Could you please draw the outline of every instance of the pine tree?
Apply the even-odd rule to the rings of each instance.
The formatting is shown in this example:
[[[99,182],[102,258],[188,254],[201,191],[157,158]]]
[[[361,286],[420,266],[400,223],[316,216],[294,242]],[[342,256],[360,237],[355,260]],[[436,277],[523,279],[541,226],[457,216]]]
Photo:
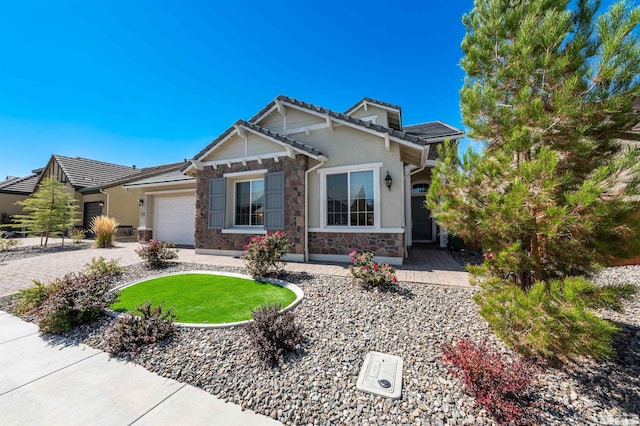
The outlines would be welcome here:
[[[49,236],[62,235],[62,243],[64,247],[64,232],[76,224],[78,213],[77,201],[68,192],[65,185],[53,178],[45,178],[40,183],[37,190],[25,200],[15,203],[22,206],[26,214],[16,215],[17,223],[26,229],[29,234],[41,236],[41,246],[47,246]]]
[[[633,8],[624,2],[617,3],[598,16],[600,1],[536,0],[476,0],[472,11],[463,18],[467,32],[462,44],[466,77],[460,94],[463,119],[471,138],[486,141],[486,149],[480,154],[469,151],[459,160],[456,146],[446,143],[434,173],[444,179],[434,179],[426,201],[437,221],[454,234],[480,244],[487,254],[484,266],[476,271],[494,284],[507,281],[526,291],[536,283],[592,272],[596,266],[613,255],[624,256],[640,252],[640,217],[637,204],[628,198],[638,194],[640,179],[640,150],[623,149],[616,141],[617,136],[640,122],[640,117],[632,111],[632,101],[640,95],[640,42],[636,33],[640,18],[640,7]]]

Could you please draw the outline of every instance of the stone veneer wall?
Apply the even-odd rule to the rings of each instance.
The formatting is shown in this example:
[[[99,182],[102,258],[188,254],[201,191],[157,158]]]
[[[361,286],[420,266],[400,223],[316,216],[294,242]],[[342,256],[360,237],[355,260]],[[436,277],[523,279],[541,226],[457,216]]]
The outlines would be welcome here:
[[[137,232],[137,236],[138,242],[142,243],[146,243],[150,240],[151,240],[153,235],[152,230],[142,230],[138,229]]]
[[[196,208],[196,236],[195,249],[232,250],[241,251],[252,235],[246,234],[223,234],[220,229],[208,229],[208,209],[209,179],[218,178],[227,173],[266,169],[270,172],[284,171],[285,179],[285,204],[284,208],[285,220],[285,231],[289,240],[293,245],[289,253],[304,254],[304,175],[308,165],[308,157],[301,155],[296,155],[295,159],[281,157],[278,162],[272,159],[264,159],[260,165],[257,161],[249,161],[245,167],[240,163],[231,164],[231,168],[226,165],[219,165],[217,169],[209,166],[197,171]],[[229,195],[226,200],[229,202]]]
[[[400,233],[340,233],[310,232],[309,237],[309,253],[314,254],[347,255],[353,250],[366,251],[371,251],[377,256],[400,257],[404,257],[404,234]]]

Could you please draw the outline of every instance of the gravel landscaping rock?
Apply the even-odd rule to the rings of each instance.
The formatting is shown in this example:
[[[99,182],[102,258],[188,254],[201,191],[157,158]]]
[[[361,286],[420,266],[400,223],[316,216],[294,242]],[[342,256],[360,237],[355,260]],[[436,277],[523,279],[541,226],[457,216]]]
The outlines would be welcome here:
[[[200,387],[225,400],[289,424],[390,424],[494,424],[484,409],[479,408],[441,361],[443,344],[465,338],[478,342],[487,341],[508,357],[512,354],[491,333],[472,298],[476,288],[454,288],[404,283],[386,291],[366,291],[344,278],[296,274],[282,277],[304,289],[305,298],[294,311],[306,337],[298,349],[277,369],[266,368],[252,348],[242,328],[207,330],[179,329],[175,337],[158,345],[145,348],[138,354],[124,357],[164,376]],[[622,331],[615,344],[618,354],[606,363],[583,359],[561,366],[542,366],[536,380],[540,404],[532,413],[534,423],[562,425],[607,424],[640,425],[640,298],[637,294],[624,314],[603,312],[604,316],[621,324]],[[401,356],[404,360],[402,399],[394,401],[356,391],[356,380],[366,353],[373,350]],[[104,350],[104,332],[114,319],[104,318],[98,322],[81,327],[68,334],[70,338]],[[596,278],[598,283],[640,282],[640,266],[604,269]],[[174,264],[161,273],[200,269],[244,272],[238,268],[226,268],[189,264]],[[141,265],[127,267],[125,282],[160,274]],[[0,309],[11,309],[11,297],[0,301]]]
[[[46,254],[77,250],[87,249],[92,247],[92,243],[88,242],[74,243],[70,240],[63,247],[56,243],[56,245],[45,247],[41,247],[38,245],[18,246],[5,251],[0,251],[0,262],[4,262]]]

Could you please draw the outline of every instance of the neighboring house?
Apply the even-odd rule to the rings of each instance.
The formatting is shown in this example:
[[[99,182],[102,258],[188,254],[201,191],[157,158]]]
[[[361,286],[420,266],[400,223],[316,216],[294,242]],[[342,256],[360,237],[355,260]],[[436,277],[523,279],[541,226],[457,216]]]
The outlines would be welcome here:
[[[52,177],[65,184],[69,192],[78,202],[80,215],[78,225],[87,230],[92,218],[103,214],[115,218],[121,224],[117,232],[121,235],[131,235],[133,229],[138,227],[140,205],[144,203],[139,192],[126,189],[123,185],[133,180],[148,178],[170,171],[177,171],[183,166],[184,162],[175,163],[138,169],[134,166],[126,166],[77,157],[67,157],[53,154],[45,167],[34,170],[32,175],[21,178],[9,178],[0,184],[0,218],[22,213],[22,209],[14,203],[23,200],[33,193],[42,179]]]
[[[136,173],[136,168],[78,157],[67,157],[53,154],[41,173],[38,177],[38,185],[44,178],[53,178],[66,185],[69,192],[78,202],[80,216],[78,225],[85,229],[89,229],[91,220],[95,217],[104,214],[118,219],[122,225],[131,227],[136,225],[125,221],[127,217],[134,219],[137,213],[137,203],[124,203],[110,204],[110,196],[103,190],[103,186],[107,183]],[[119,191],[125,191],[121,187]]]
[[[24,177],[9,177],[4,181],[0,182],[0,223],[7,223],[10,217],[23,213],[22,207],[15,204],[26,199],[34,191],[38,178],[37,172],[42,170],[34,170],[32,174]]]
[[[167,176],[165,181],[132,182],[124,186],[130,190],[135,187],[144,189],[145,209],[141,210],[139,237],[143,240],[150,238],[166,239],[161,228],[179,227],[184,241],[193,241],[197,253],[239,255],[250,236],[278,230],[285,231],[293,246],[286,259],[294,260],[346,261],[352,249],[373,251],[380,261],[401,264],[410,246],[417,242],[438,242],[442,247],[446,244],[444,232],[436,225],[423,205],[425,193],[431,181],[431,171],[435,164],[437,145],[448,139],[459,140],[465,135],[461,131],[438,121],[403,127],[401,107],[365,97],[345,112],[340,113],[280,95],[248,121],[239,120],[196,155],[182,170],[188,181],[176,173]]]

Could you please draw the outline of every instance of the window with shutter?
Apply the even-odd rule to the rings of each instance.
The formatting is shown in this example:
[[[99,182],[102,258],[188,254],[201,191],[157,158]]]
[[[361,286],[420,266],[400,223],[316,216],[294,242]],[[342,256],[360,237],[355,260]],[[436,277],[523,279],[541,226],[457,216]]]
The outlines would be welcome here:
[[[226,191],[226,178],[215,178],[210,179],[209,196],[209,229],[221,229],[225,227]]]
[[[265,216],[264,225],[266,230],[284,230],[284,172],[274,172],[265,174]]]

